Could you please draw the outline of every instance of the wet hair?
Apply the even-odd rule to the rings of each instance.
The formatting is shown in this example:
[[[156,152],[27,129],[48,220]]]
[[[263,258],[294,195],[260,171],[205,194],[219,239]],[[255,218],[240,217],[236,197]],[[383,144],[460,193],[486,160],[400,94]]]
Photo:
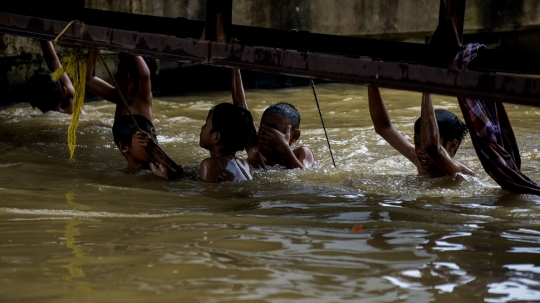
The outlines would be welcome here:
[[[152,89],[152,95],[159,95],[159,90],[156,79],[156,75],[158,67],[155,58],[146,56],[141,56],[144,61],[147,65],[149,69]],[[119,61],[119,66],[123,66],[133,78],[137,78],[137,73],[135,69],[132,59],[133,55],[126,53],[118,53]]]
[[[62,86],[59,80],[53,82],[50,72],[46,71],[43,69],[39,69],[34,72],[28,83],[27,94],[28,101],[32,107],[38,107],[42,112],[46,112],[56,107],[60,102],[62,94]]]
[[[253,133],[253,119],[251,113],[245,109],[229,103],[221,103],[210,109],[209,114],[212,113],[212,124],[213,128],[210,132],[220,132],[221,139],[224,140],[226,152],[235,152],[243,150],[251,137]]]
[[[434,110],[439,130],[440,137],[442,138],[444,144],[454,139],[458,141],[458,147],[464,138],[468,131],[467,126],[456,115],[449,111],[440,109],[436,109],[438,110]],[[415,134],[420,134],[420,118],[418,118],[414,125],[414,130]]]
[[[292,130],[299,129],[300,123],[300,115],[297,109],[291,104],[284,102],[279,102],[269,106],[263,113],[273,113],[281,116],[287,119],[290,125]]]
[[[131,147],[132,138],[137,130],[130,116],[129,115],[125,115],[116,119],[113,124],[112,129],[115,144],[117,145],[121,142]],[[134,117],[138,125],[142,130],[152,134],[152,130],[154,129],[153,124],[148,119],[141,115],[135,114],[134,113]]]

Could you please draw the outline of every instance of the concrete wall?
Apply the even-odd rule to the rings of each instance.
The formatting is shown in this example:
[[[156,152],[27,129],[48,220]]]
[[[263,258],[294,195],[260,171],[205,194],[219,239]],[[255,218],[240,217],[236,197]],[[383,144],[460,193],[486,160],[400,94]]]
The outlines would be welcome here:
[[[195,20],[205,20],[205,0],[86,0],[85,7],[89,8],[131,13],[157,16],[172,17],[182,17]]]

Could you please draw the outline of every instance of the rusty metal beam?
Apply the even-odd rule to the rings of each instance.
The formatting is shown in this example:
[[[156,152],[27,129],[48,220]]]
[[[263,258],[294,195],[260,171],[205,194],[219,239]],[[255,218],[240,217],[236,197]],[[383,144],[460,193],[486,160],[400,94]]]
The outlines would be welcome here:
[[[273,29],[230,24],[230,29],[225,30],[229,38],[240,39],[240,44],[255,46],[297,50],[359,57],[364,56],[379,60],[421,64],[426,64],[426,60],[432,51],[427,44],[411,43],[313,33],[301,31]],[[62,0],[70,12],[69,16],[57,9],[58,5],[52,6],[46,4],[41,0],[19,0],[17,1],[0,1],[0,11],[48,19],[63,21],[80,20],[88,25],[173,36],[184,38],[193,38],[200,39],[205,26],[205,21],[189,20],[185,18],[169,18],[83,8],[79,4],[83,0]],[[540,52],[533,52],[492,49],[481,49],[480,55],[469,68],[481,71],[490,71],[540,75],[540,65],[530,63],[537,61],[540,56]],[[446,0],[443,9],[449,8],[449,17],[463,10],[455,5],[449,5],[451,0]],[[456,53],[460,50],[455,46],[445,47],[450,55]],[[444,63],[433,62],[429,65],[445,67]],[[36,4],[41,9],[33,9],[29,2]],[[446,20],[446,11],[439,20]]]
[[[205,35],[205,39],[208,40],[215,41],[226,40],[226,37],[219,37],[229,31],[232,20],[232,0],[206,0],[206,18]]]
[[[226,67],[237,67],[257,71],[283,74],[357,84],[373,84],[381,87],[454,96],[464,96],[495,101],[536,106],[540,106],[540,79],[525,77],[474,72],[454,71],[445,69],[400,63],[381,62],[314,53],[305,53],[237,45],[230,45],[214,42],[184,39],[167,36],[120,30],[76,23],[66,31],[61,41],[63,45],[90,47],[150,56],[168,60],[190,62]],[[57,21],[5,13],[0,13],[0,32],[10,34],[41,39],[53,39],[65,28],[67,22]]]

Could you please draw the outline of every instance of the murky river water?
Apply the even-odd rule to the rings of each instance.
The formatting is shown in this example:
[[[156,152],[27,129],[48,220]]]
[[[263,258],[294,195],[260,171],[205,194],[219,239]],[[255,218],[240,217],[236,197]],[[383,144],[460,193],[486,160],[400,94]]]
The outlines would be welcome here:
[[[113,105],[104,101],[86,103],[87,114],[81,118],[75,164],[69,164],[66,131],[71,117],[55,113],[41,114],[26,103],[0,108],[0,294],[1,302],[368,302],[499,302],[540,300],[540,196],[511,194],[502,190],[484,173],[467,136],[456,156],[476,171],[478,175],[461,182],[417,177],[415,168],[375,134],[370,120],[365,87],[339,84],[320,84],[317,89],[337,166],[333,167],[310,87],[245,92],[257,123],[264,109],[273,102],[284,101],[297,105],[302,116],[300,143],[311,147],[319,165],[317,169],[256,171],[254,181],[207,185],[194,180],[163,181],[146,172],[127,174],[121,170],[127,165],[112,141]],[[154,102],[155,124],[163,148],[176,161],[195,170],[208,153],[198,146],[198,133],[211,106],[232,100],[228,91],[159,98]],[[524,173],[540,182],[540,108],[506,105],[521,147]],[[396,127],[411,138],[413,125],[420,112],[420,93],[381,90]],[[434,96],[435,107],[460,112],[454,98]]]

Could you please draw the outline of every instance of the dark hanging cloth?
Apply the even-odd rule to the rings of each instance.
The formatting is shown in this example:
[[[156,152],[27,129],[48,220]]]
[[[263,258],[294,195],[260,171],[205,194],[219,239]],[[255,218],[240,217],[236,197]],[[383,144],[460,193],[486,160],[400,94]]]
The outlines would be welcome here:
[[[508,117],[502,102],[492,102],[467,98],[458,97],[459,104],[464,118],[468,128],[473,145],[484,169],[503,189],[514,192],[535,194],[540,195],[540,187],[520,171],[521,163],[520,155],[515,136]],[[452,63],[451,68],[461,70],[467,70],[468,65],[477,55],[479,49],[486,48],[483,44],[473,43],[467,45],[465,49],[459,52]]]

